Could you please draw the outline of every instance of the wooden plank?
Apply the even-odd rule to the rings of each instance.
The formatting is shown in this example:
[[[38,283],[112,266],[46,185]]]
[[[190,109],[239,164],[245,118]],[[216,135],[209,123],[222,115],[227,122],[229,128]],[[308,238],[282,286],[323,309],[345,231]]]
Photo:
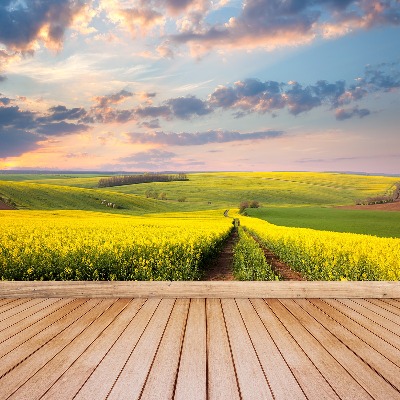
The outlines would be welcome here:
[[[57,303],[57,307],[53,309],[47,309],[50,313],[44,314],[41,319],[32,321],[31,325],[28,324],[20,329],[19,325],[14,326],[14,330],[7,335],[2,334],[0,337],[0,358],[2,358],[12,350],[23,344],[43,330],[47,328],[60,318],[64,318],[67,309],[74,309],[88,300],[80,299],[62,299],[54,301]]]
[[[323,319],[322,323],[361,358],[373,368],[400,391],[400,351],[390,346],[385,346],[385,343],[367,330],[364,329],[347,317],[323,301],[314,299],[309,301],[313,304],[317,306],[319,310],[326,314]]]
[[[338,299],[337,302],[343,306],[340,306],[340,310],[366,328],[370,330],[396,348],[400,350],[400,335],[392,331],[378,322],[374,316],[377,317],[373,313],[369,313],[366,309],[362,307],[357,303],[355,303],[350,300],[342,299]],[[325,299],[326,302],[329,299]]]
[[[245,326],[234,299],[222,299],[222,305],[223,311],[234,363],[235,368],[237,375],[241,397],[245,399],[274,399],[270,389],[265,375],[254,348],[252,344]]]
[[[378,344],[381,353],[394,362],[394,357],[400,349],[400,336],[392,333],[374,321],[360,314],[344,304],[341,300],[324,299],[325,302],[343,314],[350,321],[346,322],[346,326],[352,326],[352,332],[358,333],[360,331],[364,339],[373,341],[378,337],[382,343]],[[397,354],[398,359],[396,361],[400,362],[400,358]],[[314,303],[313,299],[312,303]]]
[[[43,347],[34,353],[26,360],[19,364],[5,375],[1,380],[2,394],[5,398],[12,395],[27,381],[39,371],[62,350],[89,325],[94,321],[111,305],[114,300],[104,300],[95,305],[89,312],[83,315],[81,319],[64,330],[62,335],[57,336]],[[29,395],[24,397],[14,396],[16,398],[33,398]]]
[[[396,314],[400,313],[400,301],[397,299],[381,299],[381,301],[387,304],[389,304],[397,309],[395,312]]]
[[[135,299],[130,301],[128,305],[122,311],[101,334],[81,355],[71,366],[43,396],[42,399],[47,399],[68,400],[73,398],[93,372],[108,352],[126,329],[132,320],[144,303],[144,299]]]
[[[73,323],[97,304],[100,300],[93,300],[89,301],[81,299],[78,299],[70,303],[53,315],[57,319],[48,318],[44,318],[40,323],[35,326],[35,331],[25,336],[23,334],[14,336],[8,341],[2,344],[0,348],[1,355],[0,364],[0,376],[4,375],[14,368],[23,361],[27,359],[38,350],[43,347],[56,336],[60,334]]]
[[[400,372],[396,366],[361,340],[305,299],[301,299],[292,301],[282,300],[282,304],[312,333],[316,336],[321,343],[337,360],[348,372],[373,398],[397,398],[399,393],[391,384],[396,385],[400,379]],[[382,371],[381,367],[386,367],[390,366],[390,371]],[[326,330],[321,330],[322,325]],[[387,380],[389,376],[390,385]],[[386,376],[385,380],[382,376]]]
[[[322,344],[315,333],[319,333],[321,337],[324,333],[318,332],[318,324],[316,324],[314,333],[309,331],[308,327],[301,323],[297,315],[295,316],[278,300],[268,299],[268,304],[279,319],[312,362],[336,394],[342,399],[354,400],[352,399],[367,399],[371,398],[368,394],[349,374],[335,358],[335,357],[326,350],[326,342],[331,342],[336,339],[327,334],[323,338],[324,343]],[[313,378],[308,375],[308,380],[302,386],[305,392],[309,385],[313,383]],[[284,304],[293,302],[288,299]]]
[[[11,311],[16,307],[27,303],[33,299],[27,298],[10,298],[8,299],[2,299],[0,300],[5,300],[0,309],[0,315],[1,315],[6,312]]]
[[[377,306],[384,309],[385,310],[390,313],[391,320],[396,323],[400,325],[400,308],[397,307],[389,303],[383,301],[379,299],[368,299],[368,302]]]
[[[13,302],[11,301],[16,301],[16,300],[11,298],[7,299],[3,299],[5,298],[1,299],[0,300],[0,314],[1,312],[2,307],[6,306],[7,304]]]
[[[177,299],[166,328],[145,385],[141,398],[148,400],[152,399],[157,400],[164,398],[169,399],[173,398],[182,346],[186,325],[190,301],[189,299]]]
[[[117,300],[104,310],[104,312],[97,316],[96,319],[87,324],[84,330],[72,338],[71,342],[69,343],[50,360],[15,392],[14,397],[24,399],[24,398],[37,399],[42,398],[43,396],[59,378],[76,360],[104,331],[108,327],[127,305],[130,300],[124,299]],[[70,385],[76,387],[76,380],[71,380]],[[78,384],[78,389],[81,387]]]
[[[231,281],[233,282],[204,281],[189,282],[185,281],[177,282],[152,282],[148,281],[138,282],[124,282],[60,281],[33,282],[25,281],[1,281],[0,286],[0,298],[27,297],[40,297],[51,298],[55,297],[144,298],[160,297],[165,298],[400,298],[400,282],[375,282],[371,281],[355,282],[295,281],[247,282]]]
[[[251,302],[261,320],[288,366],[291,372],[302,389],[308,399],[312,400],[327,399],[338,399],[338,397],[320,372],[312,362],[299,343],[295,341],[293,337],[287,329],[281,322],[264,300],[260,299],[253,299]]]
[[[26,308],[20,310],[13,315],[8,317],[7,319],[1,322],[0,329],[0,337],[2,334],[2,332],[11,327],[18,324],[18,327],[21,327],[22,321],[30,319],[28,322],[32,321],[36,313],[44,314],[42,312],[44,309],[46,314],[47,310],[45,309],[55,303],[54,299],[33,299]]]
[[[274,399],[293,399],[307,399],[279,350],[248,299],[237,299],[236,302],[260,362],[263,369],[268,380],[270,389],[273,394]]]
[[[172,299],[162,299],[156,311],[151,319],[142,336],[128,359],[110,392],[107,399],[112,400],[114,399],[119,400],[125,398],[138,399],[140,396],[150,369],[172,311],[175,301]]]
[[[400,316],[398,313],[394,313],[391,311],[389,311],[383,307],[382,308],[382,303],[378,305],[372,302],[367,299],[363,299],[362,301],[361,299],[362,306],[368,309],[386,319],[393,322],[395,324],[400,327]],[[356,300],[360,301],[360,298]]]
[[[359,313],[365,316],[374,321],[393,333],[397,335],[399,334],[399,330],[400,328],[398,324],[390,319],[386,317],[384,310],[383,311],[378,307],[372,304],[373,310],[369,306],[368,302],[361,299],[344,299],[345,303],[351,305],[351,307],[355,309]]]
[[[0,321],[2,327],[4,325],[3,324],[6,320],[15,316],[28,309],[31,309],[38,304],[45,302],[45,301],[49,299],[42,298],[39,298],[35,299],[29,299],[28,301],[18,305],[10,309],[0,312]]]
[[[74,299],[49,299],[45,307],[42,308],[37,312],[33,314],[28,318],[23,319],[17,324],[10,326],[6,326],[0,333],[0,343],[4,341],[18,333],[26,330],[33,326],[44,318],[45,318],[55,312],[66,304],[70,303]]]
[[[220,299],[207,299],[206,304],[207,326],[207,350],[208,372],[207,378],[208,382],[208,399],[213,400],[239,400],[240,396],[228,338]]]
[[[105,399],[120,375],[130,355],[134,350],[142,335],[153,316],[161,300],[159,299],[149,299],[145,303],[136,315],[132,316],[132,320],[122,334],[114,344],[107,352],[105,356],[90,376],[76,394],[74,398],[78,400],[97,399]]]
[[[205,300],[201,299],[191,299],[183,344],[181,357],[178,374],[174,399],[178,400],[182,399],[184,400],[189,399],[194,400],[206,399],[207,395],[207,369],[206,365],[207,361],[206,320]]]

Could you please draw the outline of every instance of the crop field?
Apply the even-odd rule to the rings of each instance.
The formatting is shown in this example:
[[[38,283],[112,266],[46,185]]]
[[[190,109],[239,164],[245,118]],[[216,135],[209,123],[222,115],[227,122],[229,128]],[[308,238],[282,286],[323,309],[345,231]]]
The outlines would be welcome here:
[[[240,219],[244,226],[252,232],[270,249],[282,260],[287,263],[295,270],[300,272],[309,280],[400,280],[400,268],[398,255],[400,254],[400,239],[373,237],[375,236],[346,233],[340,233],[302,228],[292,228],[277,226],[255,218],[245,217]]]
[[[161,215],[147,218],[127,216],[116,216],[82,211],[72,212],[10,211],[0,219],[0,280],[191,280],[201,278],[203,262],[215,253],[232,228],[231,219],[223,217],[221,212],[218,216],[210,214],[182,216],[178,218],[171,216],[165,218]]]
[[[235,279],[278,279],[270,267],[263,260],[263,252],[245,230],[254,233],[264,245],[309,280],[400,280],[400,212],[340,209],[334,206],[353,205],[356,200],[384,193],[400,178],[326,173],[204,173],[188,174],[189,181],[137,184],[108,188],[98,188],[98,180],[105,175],[87,174],[41,174],[0,174],[0,196],[12,200],[18,210],[0,210],[0,279],[29,280],[197,280],[202,278],[207,260],[218,252],[232,229],[232,217],[240,218],[241,225],[233,259]],[[247,210],[248,217],[236,214],[240,201],[255,200],[261,203],[261,208]],[[164,194],[163,199],[149,198],[148,191]],[[230,210],[228,218],[223,215],[226,209]]]
[[[266,206],[258,209],[249,209],[245,212],[250,216],[262,219],[276,225],[291,227],[297,227],[339,232],[346,232],[387,237],[400,238],[400,212],[361,210],[351,210],[327,207],[270,207]]]

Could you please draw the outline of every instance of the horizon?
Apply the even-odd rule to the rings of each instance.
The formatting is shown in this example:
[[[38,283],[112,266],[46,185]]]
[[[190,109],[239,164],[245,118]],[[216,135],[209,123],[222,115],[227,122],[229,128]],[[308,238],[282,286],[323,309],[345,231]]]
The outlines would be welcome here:
[[[4,0],[0,6],[0,171],[77,171],[98,173],[179,171],[188,172],[325,172],[400,176],[400,95],[400,3],[395,0],[378,3],[373,0],[318,0],[314,1],[250,0],[89,0]]]

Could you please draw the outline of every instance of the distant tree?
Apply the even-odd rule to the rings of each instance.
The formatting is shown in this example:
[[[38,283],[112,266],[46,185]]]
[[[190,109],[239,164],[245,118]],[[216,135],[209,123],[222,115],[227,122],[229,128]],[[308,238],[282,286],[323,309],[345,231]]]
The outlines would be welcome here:
[[[260,206],[259,202],[255,200],[252,200],[250,203],[249,207],[252,208],[259,208]]]
[[[250,201],[242,201],[239,206],[239,213],[243,213],[247,208],[258,208],[260,207],[260,203],[258,201],[254,200]]]
[[[239,213],[243,213],[247,207],[248,209],[250,204],[248,201],[247,201],[242,201],[239,206]]]
[[[146,173],[145,174],[127,175],[117,176],[113,176],[106,178],[101,178],[98,183],[98,187],[109,187],[127,185],[144,183],[157,182],[183,181],[188,181],[187,175],[183,173],[175,174]]]

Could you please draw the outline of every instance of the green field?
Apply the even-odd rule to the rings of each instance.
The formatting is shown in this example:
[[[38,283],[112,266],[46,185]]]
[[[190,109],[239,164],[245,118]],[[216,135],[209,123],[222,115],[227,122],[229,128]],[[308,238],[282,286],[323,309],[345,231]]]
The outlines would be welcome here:
[[[179,182],[166,182],[139,184],[99,189],[96,184],[103,174],[0,174],[0,196],[9,198],[16,203],[19,209],[34,210],[83,210],[119,214],[144,215],[152,213],[181,212],[238,208],[240,201],[257,200],[263,208],[249,210],[248,214],[278,225],[298,227],[308,227],[316,229],[369,234],[379,236],[400,237],[400,213],[376,211],[343,210],[332,207],[339,205],[353,205],[356,200],[385,193],[400,178],[392,177],[356,175],[333,173],[281,172],[238,173],[231,172],[220,172],[216,173],[198,173],[188,174],[189,181]],[[149,189],[166,194],[167,200],[148,199],[145,194]],[[101,204],[102,199],[116,204],[119,208],[113,209]],[[178,200],[184,198],[184,202]]]
[[[268,207],[267,208],[251,209],[247,210],[247,215],[265,220],[276,225],[291,227],[311,228],[313,229],[340,232],[348,232],[373,235],[381,237],[393,237],[400,238],[400,212],[386,211],[354,210],[350,210],[324,207]]]

